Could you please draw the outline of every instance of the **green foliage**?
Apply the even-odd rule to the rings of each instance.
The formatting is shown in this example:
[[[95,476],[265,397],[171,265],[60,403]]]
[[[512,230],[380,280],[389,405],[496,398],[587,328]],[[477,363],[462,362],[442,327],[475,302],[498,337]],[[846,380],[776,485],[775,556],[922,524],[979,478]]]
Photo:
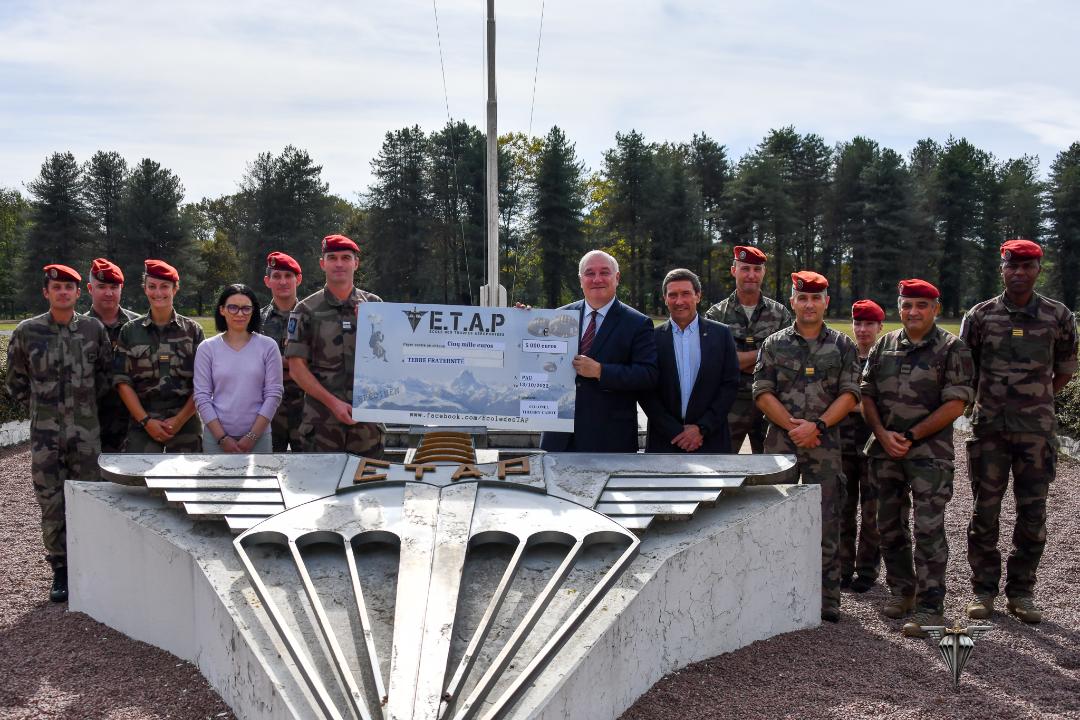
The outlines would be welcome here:
[[[27,310],[41,307],[42,268],[49,263],[62,263],[78,268],[85,263],[90,235],[90,219],[83,200],[84,180],[83,173],[71,152],[51,154],[42,165],[39,176],[30,182],[27,187],[32,197],[32,221],[22,253],[23,261],[20,275],[21,285],[21,306]]]
[[[1058,419],[1061,432],[1080,440],[1080,375],[1076,375],[1056,398],[1056,406]]]
[[[538,155],[533,183],[534,205],[531,221],[533,237],[540,256],[540,265],[543,281],[542,302],[548,307],[558,307],[568,296],[574,296],[578,291],[574,280],[577,275],[577,263],[584,250],[584,223],[583,212],[586,201],[583,164],[577,159],[574,146],[569,142],[561,129],[556,126],[549,131]]]
[[[6,385],[7,365],[7,353],[10,337],[0,337],[0,423],[4,423],[17,420],[29,420],[28,410],[25,406],[15,402],[8,393]]]
[[[8,317],[12,316],[20,296],[21,285],[18,278],[30,223],[31,207],[17,190],[0,188],[0,315]]]
[[[1048,239],[1051,247],[1056,253],[1056,272],[1062,300],[1067,306],[1075,310],[1080,309],[1080,142],[1075,142],[1057,156],[1051,166],[1048,194],[1048,214],[1053,231]]]

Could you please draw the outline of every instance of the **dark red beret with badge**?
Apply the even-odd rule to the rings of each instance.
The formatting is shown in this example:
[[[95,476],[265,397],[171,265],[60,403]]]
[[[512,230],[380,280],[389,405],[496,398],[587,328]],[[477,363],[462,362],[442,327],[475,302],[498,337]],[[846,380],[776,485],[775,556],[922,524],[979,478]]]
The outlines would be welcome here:
[[[852,306],[852,319],[858,321],[884,322],[885,317],[885,312],[878,304],[871,300],[863,299],[855,302]]]
[[[1039,259],[1044,255],[1040,245],[1032,241],[1025,239],[1014,239],[1007,241],[1000,246],[1001,258],[1006,261],[1019,260]]]
[[[341,235],[327,235],[322,242],[322,253],[334,252],[349,251],[359,254],[360,250],[356,243],[348,237]]]
[[[79,273],[69,266],[58,264],[50,264],[43,267],[46,279],[67,282],[73,282],[80,283],[82,279]]]
[[[940,291],[932,284],[922,279],[912,278],[914,279],[901,280],[898,284],[898,292],[899,296],[907,298],[914,298],[937,299],[940,297]]]
[[[281,252],[276,251],[269,253],[266,259],[268,269],[274,270],[281,270],[293,272],[298,275],[302,274],[301,268],[298,262],[290,256]]]
[[[815,293],[824,292],[829,286],[828,280],[824,276],[812,271],[804,270],[797,272],[791,273],[792,284],[796,291],[802,292]]]
[[[765,253],[755,247],[749,246],[734,246],[734,260],[741,262],[758,265],[766,263],[767,257]]]
[[[93,260],[90,269],[90,273],[91,277],[101,283],[118,284],[122,284],[125,282],[123,273],[117,265],[104,258],[98,258]]]
[[[166,262],[156,259],[146,259],[144,262],[144,268],[147,276],[163,280],[168,280],[174,282],[179,282],[179,275],[177,270]]]

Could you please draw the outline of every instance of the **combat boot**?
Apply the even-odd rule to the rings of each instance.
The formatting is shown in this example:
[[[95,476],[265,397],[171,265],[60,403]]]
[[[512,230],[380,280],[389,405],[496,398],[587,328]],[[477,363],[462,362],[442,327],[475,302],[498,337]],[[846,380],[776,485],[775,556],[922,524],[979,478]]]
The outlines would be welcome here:
[[[1025,623],[1034,624],[1040,623],[1042,618],[1042,612],[1035,604],[1032,597],[1028,596],[1019,596],[1021,597],[1008,598],[1006,605],[1007,610]]]
[[[882,612],[886,617],[893,619],[900,619],[909,613],[914,607],[915,600],[914,596],[908,596],[892,595],[883,607]]]
[[[54,577],[50,593],[50,600],[58,603],[68,601],[68,589],[67,566],[54,567]]]
[[[981,620],[988,619],[992,614],[994,610],[995,595],[991,594],[976,594],[975,599],[968,603],[965,609],[967,616],[971,619],[976,619]]]
[[[919,609],[902,628],[902,634],[907,637],[922,638],[928,637],[928,634],[924,628],[928,626],[943,626],[947,625],[946,621],[943,615],[935,611],[923,609]]]

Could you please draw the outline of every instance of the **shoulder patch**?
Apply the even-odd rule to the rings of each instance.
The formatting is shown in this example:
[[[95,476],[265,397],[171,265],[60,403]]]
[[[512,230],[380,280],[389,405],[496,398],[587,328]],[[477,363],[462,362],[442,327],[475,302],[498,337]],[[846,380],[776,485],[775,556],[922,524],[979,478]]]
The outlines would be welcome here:
[[[287,327],[287,331],[290,335],[294,333],[296,329],[297,325],[297,317],[290,317],[288,323]]]

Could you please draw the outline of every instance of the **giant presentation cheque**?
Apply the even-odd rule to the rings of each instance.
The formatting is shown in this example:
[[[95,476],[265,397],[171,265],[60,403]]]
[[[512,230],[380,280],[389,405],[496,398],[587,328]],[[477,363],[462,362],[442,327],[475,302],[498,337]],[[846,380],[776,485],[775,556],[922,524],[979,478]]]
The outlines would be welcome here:
[[[531,431],[573,431],[576,373],[571,362],[578,349],[579,317],[567,311],[387,303],[361,303],[358,310],[353,416],[357,420],[413,425],[480,425],[495,429],[517,429]]]

